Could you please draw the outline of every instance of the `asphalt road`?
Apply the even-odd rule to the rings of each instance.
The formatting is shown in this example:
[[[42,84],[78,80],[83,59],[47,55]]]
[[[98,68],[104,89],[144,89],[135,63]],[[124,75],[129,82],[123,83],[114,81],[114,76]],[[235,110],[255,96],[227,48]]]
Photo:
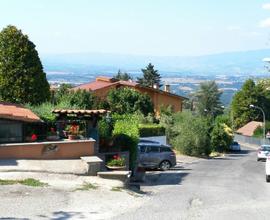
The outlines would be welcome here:
[[[264,170],[265,162],[256,162],[256,151],[248,149],[236,154],[231,154],[223,158],[218,159],[202,160],[164,173],[158,172],[151,172],[148,176],[148,180],[141,190],[151,191],[151,188],[155,192],[148,201],[139,208],[129,211],[122,215],[118,216],[113,219],[139,219],[137,220],[146,219],[215,219],[231,219],[246,219],[270,219],[270,184],[265,183],[265,174]]]

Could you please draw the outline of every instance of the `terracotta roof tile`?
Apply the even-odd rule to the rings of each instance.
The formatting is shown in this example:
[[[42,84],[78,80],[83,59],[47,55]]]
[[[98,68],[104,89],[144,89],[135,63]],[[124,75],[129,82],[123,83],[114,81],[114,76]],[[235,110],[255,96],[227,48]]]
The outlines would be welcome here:
[[[248,123],[242,127],[237,130],[237,133],[247,136],[253,136],[253,134],[257,127],[258,128],[260,125],[261,127],[263,123],[262,122],[252,121]]]
[[[41,119],[30,110],[20,105],[11,103],[1,102],[0,103],[0,118],[5,119],[15,120],[29,122],[41,122]]]

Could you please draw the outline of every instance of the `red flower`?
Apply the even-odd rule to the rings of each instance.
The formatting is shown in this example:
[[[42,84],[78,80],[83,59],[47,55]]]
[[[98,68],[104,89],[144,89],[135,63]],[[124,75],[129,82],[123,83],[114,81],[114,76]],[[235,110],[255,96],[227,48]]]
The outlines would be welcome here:
[[[36,134],[32,134],[31,139],[32,141],[36,141],[37,139],[37,135]]]
[[[50,129],[53,134],[55,131],[55,130],[52,126]]]

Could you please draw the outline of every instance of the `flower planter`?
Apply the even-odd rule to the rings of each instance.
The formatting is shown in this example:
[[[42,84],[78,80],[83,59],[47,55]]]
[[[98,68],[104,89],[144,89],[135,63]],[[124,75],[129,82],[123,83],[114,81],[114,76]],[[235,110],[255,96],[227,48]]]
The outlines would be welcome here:
[[[51,136],[47,136],[46,139],[49,141],[55,141],[59,140],[59,136],[55,135],[49,135]]]
[[[126,170],[126,166],[112,166],[106,165],[106,167],[110,170]]]
[[[74,140],[78,139],[78,136],[76,135],[68,135],[68,139],[70,140]]]

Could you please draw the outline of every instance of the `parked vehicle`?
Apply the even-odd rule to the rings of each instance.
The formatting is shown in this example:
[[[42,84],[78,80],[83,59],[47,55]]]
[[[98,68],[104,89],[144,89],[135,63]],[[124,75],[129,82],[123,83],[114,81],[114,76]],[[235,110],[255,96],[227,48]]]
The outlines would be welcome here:
[[[270,155],[269,155],[266,160],[265,168],[266,174],[266,182],[270,182]]]
[[[233,151],[241,151],[241,148],[239,143],[235,141],[230,145],[230,150]]]
[[[262,146],[258,149],[257,156],[257,161],[263,160],[264,162],[267,158],[267,157],[270,152],[270,145],[260,145]]]
[[[149,143],[141,142],[138,144],[138,148],[139,154],[138,152],[139,158],[139,166],[146,168],[158,168],[164,171],[167,170],[176,165],[176,156],[174,152],[171,148],[171,147],[167,145],[163,145],[159,143]]]

